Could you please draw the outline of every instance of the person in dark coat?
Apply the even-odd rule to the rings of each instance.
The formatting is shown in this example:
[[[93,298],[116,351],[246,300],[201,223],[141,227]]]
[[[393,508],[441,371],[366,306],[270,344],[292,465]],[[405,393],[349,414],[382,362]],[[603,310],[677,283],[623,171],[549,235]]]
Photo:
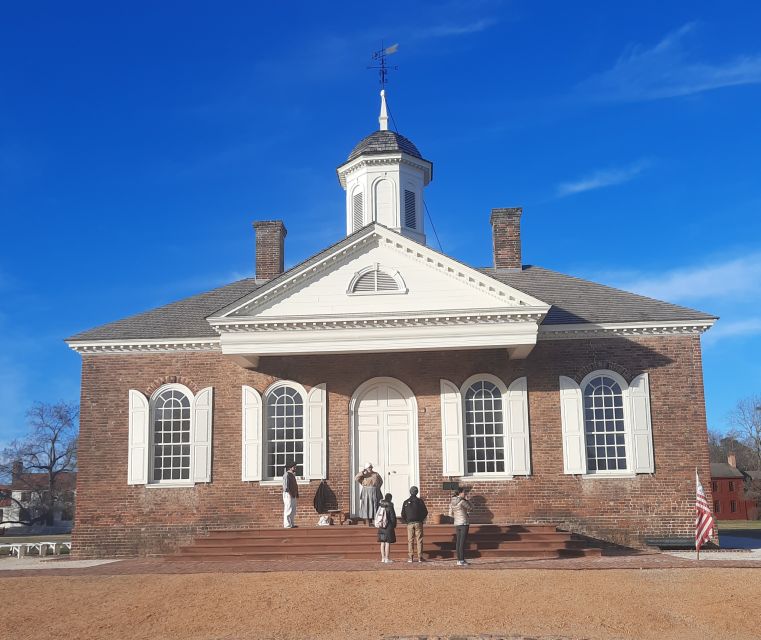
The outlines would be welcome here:
[[[390,544],[395,543],[396,541],[395,529],[397,524],[397,517],[395,512],[391,494],[387,493],[379,505],[378,510],[385,509],[385,517],[376,517],[376,526],[378,529],[377,538],[380,543],[381,551],[381,562],[386,563],[390,563],[393,561],[389,558]]]
[[[401,518],[407,525],[408,555],[408,562],[413,563],[413,541],[415,541],[417,550],[418,562],[423,562],[423,540],[424,536],[423,529],[423,524],[428,515],[428,510],[423,500],[418,497],[419,488],[413,485],[410,489],[410,496],[403,504],[401,514]]]

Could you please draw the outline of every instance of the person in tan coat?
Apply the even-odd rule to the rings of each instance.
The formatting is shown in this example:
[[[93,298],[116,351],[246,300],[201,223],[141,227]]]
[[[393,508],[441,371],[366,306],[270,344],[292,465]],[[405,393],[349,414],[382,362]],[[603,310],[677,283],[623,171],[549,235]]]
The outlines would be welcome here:
[[[456,536],[457,566],[465,566],[469,564],[465,559],[465,548],[469,526],[469,515],[472,508],[472,504],[467,498],[468,488],[460,486],[450,501],[449,515],[453,517],[454,521]]]

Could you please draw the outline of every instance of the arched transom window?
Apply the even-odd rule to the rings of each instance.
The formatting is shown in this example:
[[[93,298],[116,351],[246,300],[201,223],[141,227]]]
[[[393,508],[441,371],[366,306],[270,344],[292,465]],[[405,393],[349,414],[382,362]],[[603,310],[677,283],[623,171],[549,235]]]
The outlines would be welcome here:
[[[406,293],[407,289],[399,272],[376,264],[365,268],[355,274],[348,288],[348,293],[361,295],[385,293]]]
[[[302,470],[304,459],[304,400],[301,393],[292,386],[284,385],[273,389],[267,394],[266,407],[266,443],[265,476],[270,479],[275,479],[284,473],[286,462],[293,459]]]
[[[189,481],[191,469],[190,445],[191,435],[191,400],[182,390],[175,388],[167,388],[155,397],[153,411],[153,454],[152,477],[154,482],[169,481]]]
[[[486,473],[505,473],[504,425],[502,395],[496,385],[486,380],[480,380],[470,385],[465,394],[465,420],[466,470],[467,474]]]
[[[601,375],[592,378],[583,389],[584,399],[584,418],[587,465],[588,471],[619,471],[627,469],[627,462],[625,438],[624,394],[619,383],[610,376]]]

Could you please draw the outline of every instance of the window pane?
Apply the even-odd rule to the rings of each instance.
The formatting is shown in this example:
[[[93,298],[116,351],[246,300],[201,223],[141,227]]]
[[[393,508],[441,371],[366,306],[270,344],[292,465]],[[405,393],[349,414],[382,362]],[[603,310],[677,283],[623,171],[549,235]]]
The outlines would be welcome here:
[[[620,385],[609,376],[599,376],[592,379],[584,389],[584,411],[585,433],[587,445],[587,466],[590,471],[603,470],[626,470],[626,459],[623,412],[623,396]]]
[[[178,389],[164,390],[156,399],[153,408],[153,447],[154,451],[152,476],[154,481],[190,479],[190,469],[189,444],[182,447],[178,444],[182,442],[189,443],[191,426],[190,421],[190,399]],[[181,450],[187,450],[186,457],[180,458]]]
[[[299,392],[294,388],[283,386],[276,389],[267,396],[266,449],[266,478],[276,478],[284,472],[286,461],[293,458],[300,466],[303,462],[303,423],[304,411],[303,400]]]
[[[478,381],[470,386],[465,395],[465,420],[467,473],[486,473],[505,472],[504,431],[501,394],[495,385],[486,381]]]

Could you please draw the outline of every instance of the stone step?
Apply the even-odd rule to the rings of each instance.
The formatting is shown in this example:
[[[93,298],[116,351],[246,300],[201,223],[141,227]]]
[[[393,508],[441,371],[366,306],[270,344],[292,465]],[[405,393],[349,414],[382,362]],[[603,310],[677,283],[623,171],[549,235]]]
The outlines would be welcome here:
[[[231,552],[253,554],[260,553],[281,552],[285,551],[293,553],[306,554],[341,553],[355,551],[372,551],[378,548],[378,542],[363,542],[359,543],[340,544],[302,543],[255,545],[250,544],[220,545],[193,545],[181,547],[181,553],[200,554],[210,554]],[[468,540],[467,548],[475,551],[505,549],[535,549],[550,550],[587,548],[585,541],[571,540],[559,542],[526,540],[522,541],[493,541],[485,544],[478,541]],[[424,547],[430,551],[451,550],[455,548],[454,540],[439,542],[432,542],[425,540]],[[406,540],[398,539],[396,544],[403,544],[406,550]]]
[[[195,539],[194,544],[202,546],[210,546],[242,544],[257,545],[308,543],[317,543],[325,545],[358,544],[376,541],[378,531],[374,530],[368,534],[358,535],[351,534],[324,536],[312,536],[260,535],[220,536],[212,535],[208,537]],[[468,539],[488,544],[497,541],[513,541],[517,542],[528,540],[536,541],[559,542],[574,539],[572,534],[565,532],[547,533],[499,534],[469,533]],[[425,540],[430,543],[451,541],[455,539],[455,532],[433,532],[425,529]],[[397,538],[406,537],[406,529],[397,528]]]
[[[181,553],[165,558],[170,561],[230,561],[253,560],[328,560],[351,559],[359,560],[368,559],[373,560],[378,558],[379,550],[369,551],[365,550],[317,553],[313,551],[305,554],[287,550],[250,554],[243,552],[199,553],[197,554]],[[595,548],[565,549],[526,549],[471,550],[465,553],[467,558],[562,558],[599,556],[602,550]],[[430,560],[455,559],[455,550],[424,551],[424,556]],[[390,556],[397,561],[403,561],[406,557],[406,545],[392,545]]]

